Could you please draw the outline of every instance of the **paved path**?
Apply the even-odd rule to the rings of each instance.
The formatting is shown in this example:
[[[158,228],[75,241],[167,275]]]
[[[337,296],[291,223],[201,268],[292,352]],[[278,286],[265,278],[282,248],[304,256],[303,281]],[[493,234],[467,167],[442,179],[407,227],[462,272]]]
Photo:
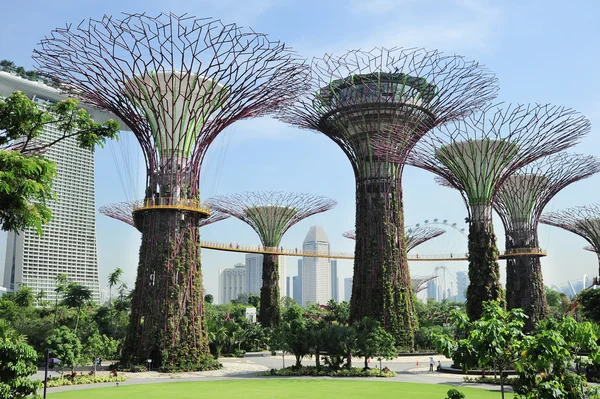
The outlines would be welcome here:
[[[331,379],[340,380],[340,378],[330,377],[265,377],[258,374],[271,368],[280,368],[282,364],[282,358],[269,356],[254,356],[243,358],[224,358],[220,360],[223,365],[223,369],[203,372],[179,373],[161,373],[155,372],[133,373],[118,373],[129,378],[125,381],[118,383],[120,386],[141,384],[164,383],[186,381],[203,381],[229,379],[262,379],[285,378],[312,379]],[[464,384],[462,375],[457,375],[434,372],[429,372],[428,357],[414,357],[410,356],[383,362],[383,367],[388,367],[397,373],[396,377],[386,378],[351,378],[363,381],[376,382],[407,382],[431,384],[442,384],[458,386],[466,386],[491,390],[499,390],[500,387],[480,384]],[[65,391],[98,388],[117,385],[115,383],[96,384],[68,386],[48,388],[48,393]],[[286,366],[290,366],[293,360],[292,356],[286,356]],[[353,359],[353,365],[361,365],[364,360],[360,359]],[[314,363],[314,359],[307,358],[302,362],[306,364]],[[446,358],[439,357],[443,364],[450,364]],[[98,374],[108,374],[108,372],[99,372]],[[374,368],[376,362],[370,364]],[[435,357],[437,365],[438,357]]]

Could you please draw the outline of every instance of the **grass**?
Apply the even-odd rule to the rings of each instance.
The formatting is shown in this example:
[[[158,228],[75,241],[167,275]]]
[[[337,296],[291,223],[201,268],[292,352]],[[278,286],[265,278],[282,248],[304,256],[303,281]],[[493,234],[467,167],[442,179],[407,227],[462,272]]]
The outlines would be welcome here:
[[[358,381],[350,380],[341,381],[294,379],[248,379],[246,380],[228,380],[197,382],[180,382],[134,385],[69,391],[49,394],[49,399],[122,399],[155,399],[176,398],[180,399],[213,398],[232,398],[255,399],[278,398],[305,398],[309,399],[324,398],[394,398],[443,399],[451,386],[443,385],[391,382]],[[467,399],[496,399],[500,397],[500,392],[492,392],[481,389],[460,387],[459,390],[465,394]]]

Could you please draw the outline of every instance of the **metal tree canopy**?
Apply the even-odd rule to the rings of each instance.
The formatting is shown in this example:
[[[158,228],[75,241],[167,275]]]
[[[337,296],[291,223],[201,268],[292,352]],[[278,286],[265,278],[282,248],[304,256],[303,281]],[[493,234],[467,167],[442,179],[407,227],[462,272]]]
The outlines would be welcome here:
[[[466,198],[471,220],[480,220],[491,216],[488,210],[484,211],[479,205],[489,207],[501,184],[520,168],[540,158],[563,150],[574,145],[590,131],[590,122],[583,116],[572,110],[563,107],[548,105],[522,105],[502,109],[495,107],[489,107],[460,121],[443,126],[422,139],[409,156],[407,162],[412,165],[428,170],[448,181],[450,185],[458,189]],[[395,151],[391,146],[383,146],[376,151],[398,159],[402,159],[402,150]]]
[[[129,201],[131,202],[119,202],[101,206],[98,210],[101,214],[123,222],[133,227],[137,228],[134,221],[133,214],[136,204],[136,202]],[[229,215],[216,211],[211,211],[210,217],[198,220],[198,227],[203,227],[216,222],[229,218]]]
[[[375,48],[370,51],[354,50],[340,56],[327,55],[313,59],[310,79],[311,95],[300,98],[294,105],[279,116],[282,120],[306,129],[317,130],[334,140],[350,158],[357,175],[389,174],[389,165],[378,164],[386,159],[373,158],[371,143],[380,139],[375,133],[385,131],[395,145],[409,151],[425,132],[436,126],[466,115],[495,97],[497,91],[496,80],[492,73],[474,63],[457,56],[446,56],[434,50],[396,48],[392,49]]]
[[[310,194],[274,192],[243,192],[245,193],[216,196],[211,198],[207,201],[213,208],[242,220],[253,228],[259,236],[264,247],[277,247],[286,231],[293,225],[309,216],[332,209],[338,202],[325,197]],[[280,315],[280,302],[278,260],[277,255],[263,254],[261,297],[259,319],[262,325],[268,327],[274,327],[279,323]]]
[[[282,237],[290,227],[309,216],[332,209],[338,202],[326,197],[316,195],[300,193],[290,193],[266,191],[260,191],[216,196],[212,197],[207,201],[213,209],[240,219],[252,227],[259,236],[263,246],[274,247],[279,245]]]
[[[413,249],[419,245],[423,243],[439,236],[445,233],[446,231],[440,228],[433,227],[429,226],[408,226],[405,230],[405,240],[407,251],[408,253]],[[355,240],[355,232],[353,229],[342,234],[346,238]]]
[[[502,219],[507,235],[518,234],[536,235],[538,221],[545,206],[557,193],[570,184],[588,177],[600,171],[600,163],[596,157],[577,154],[558,153],[541,159],[521,168],[514,174],[508,177],[500,187],[494,202],[494,207]]]
[[[219,132],[237,120],[262,116],[291,102],[306,85],[307,68],[299,62],[299,58],[282,43],[268,39],[266,35],[208,18],[200,19],[163,13],[154,18],[143,14],[125,14],[122,20],[106,16],[99,20],[92,19],[77,26],[56,29],[40,43],[41,49],[35,50],[34,59],[41,74],[51,76],[60,83],[61,89],[84,102],[106,109],[121,119],[134,134],[142,147],[148,171],[148,186],[155,186],[150,177],[165,168],[172,175],[175,168],[189,172],[167,185],[189,185],[189,196],[198,196],[198,171],[208,148]],[[192,181],[186,183],[190,172]],[[166,191],[170,187],[160,187]]]
[[[571,208],[561,211],[545,213],[540,217],[540,222],[546,224],[564,229],[580,236],[591,244],[593,251],[597,253],[600,261],[600,204],[593,204],[589,205]]]

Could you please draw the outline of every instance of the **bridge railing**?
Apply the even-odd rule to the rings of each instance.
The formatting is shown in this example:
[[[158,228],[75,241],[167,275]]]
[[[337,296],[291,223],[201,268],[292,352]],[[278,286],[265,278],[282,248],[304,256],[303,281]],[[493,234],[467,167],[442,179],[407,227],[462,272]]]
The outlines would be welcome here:
[[[133,206],[134,211],[139,209],[146,208],[167,207],[182,208],[195,209],[206,213],[210,213],[210,206],[196,199],[179,198],[169,197],[161,197],[157,198],[152,198],[134,201]]]

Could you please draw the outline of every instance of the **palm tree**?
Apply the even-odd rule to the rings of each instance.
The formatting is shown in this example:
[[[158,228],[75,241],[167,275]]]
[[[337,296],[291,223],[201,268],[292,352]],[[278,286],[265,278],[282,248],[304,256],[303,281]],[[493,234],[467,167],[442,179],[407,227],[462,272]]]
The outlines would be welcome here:
[[[76,283],[70,283],[67,288],[63,300],[64,305],[68,307],[73,309],[77,309],[77,314],[76,325],[74,330],[75,334],[77,331],[81,308],[92,299],[92,293],[90,289],[80,284]]]
[[[117,267],[113,272],[109,274],[108,278],[109,292],[109,302],[112,307],[112,287],[118,284],[123,283],[120,279],[121,275],[123,274],[123,270],[119,267]]]
[[[20,307],[28,307],[32,306],[35,300],[35,296],[32,289],[28,286],[22,283],[19,283],[19,290],[15,294],[13,299],[14,303]]]
[[[53,330],[56,326],[56,321],[59,303],[59,296],[67,289],[69,280],[67,274],[59,274],[55,276],[55,284],[56,288],[54,290],[56,294],[55,299],[55,309],[53,325]]]

